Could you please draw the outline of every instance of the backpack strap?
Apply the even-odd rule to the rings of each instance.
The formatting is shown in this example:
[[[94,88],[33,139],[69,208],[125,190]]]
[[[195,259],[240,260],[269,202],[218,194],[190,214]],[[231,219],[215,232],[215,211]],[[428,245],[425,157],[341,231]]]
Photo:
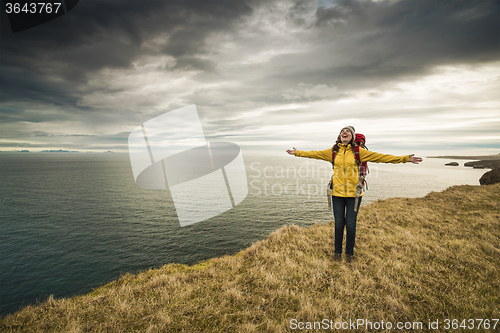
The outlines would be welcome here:
[[[355,153],[354,153],[357,165],[358,165],[358,174],[359,178],[358,183],[356,187],[355,202],[355,206],[354,211],[357,212],[359,199],[363,191],[365,180],[364,166],[362,164],[360,160],[360,156],[359,152],[360,146],[356,144],[355,149]]]
[[[360,147],[359,145],[355,145],[355,157],[358,167],[359,168],[361,164],[359,152]]]
[[[330,210],[332,207],[332,202],[331,191],[333,187],[332,179],[331,177],[327,187],[327,190],[328,206]],[[334,169],[334,163],[337,152],[332,148],[332,162],[331,160],[332,166],[333,171]]]
[[[332,162],[332,168],[334,168],[334,164],[335,158],[337,154],[337,151],[334,150],[332,146],[332,159],[331,164]]]

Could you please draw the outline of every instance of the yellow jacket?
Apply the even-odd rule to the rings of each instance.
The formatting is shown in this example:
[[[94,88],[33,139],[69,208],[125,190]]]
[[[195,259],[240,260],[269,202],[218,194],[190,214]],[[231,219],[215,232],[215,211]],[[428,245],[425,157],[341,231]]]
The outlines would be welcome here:
[[[332,180],[332,189],[331,194],[335,196],[344,197],[355,197],[357,183],[359,179],[358,168],[355,157],[350,144],[346,146],[339,142],[339,150],[336,155]],[[390,163],[404,163],[409,162],[409,156],[397,156],[384,154],[373,152],[360,148],[359,150],[360,162]],[[319,159],[327,161],[331,163],[332,159],[332,148],[319,151],[304,151],[296,150],[295,156]]]

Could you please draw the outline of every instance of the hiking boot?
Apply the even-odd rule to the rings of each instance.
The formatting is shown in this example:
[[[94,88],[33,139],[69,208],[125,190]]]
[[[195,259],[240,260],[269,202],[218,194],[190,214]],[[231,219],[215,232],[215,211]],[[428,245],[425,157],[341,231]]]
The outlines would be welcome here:
[[[337,253],[334,253],[333,260],[338,262],[341,261],[341,254]]]
[[[346,263],[350,263],[354,260],[353,255],[349,254],[346,254]]]

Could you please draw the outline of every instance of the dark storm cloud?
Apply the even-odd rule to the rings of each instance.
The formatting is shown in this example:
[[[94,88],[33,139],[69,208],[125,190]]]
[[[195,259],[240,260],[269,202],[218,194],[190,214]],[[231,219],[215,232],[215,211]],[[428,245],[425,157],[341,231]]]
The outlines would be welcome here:
[[[426,6],[419,6],[415,1],[406,1],[395,5],[394,14],[381,17],[380,25],[391,28],[391,40],[400,44],[405,51],[403,55],[408,56],[410,61],[430,58],[435,61],[466,62],[491,61],[499,58],[500,45],[499,32],[499,26],[500,20],[498,2],[490,1],[425,1]]]
[[[436,66],[444,65],[485,63],[500,59],[499,14],[498,2],[489,0],[471,1],[450,0],[438,1],[409,0],[372,2],[366,1],[342,0],[328,3],[326,7],[312,8],[309,2],[299,1],[288,9],[284,16],[307,37],[302,37],[297,41],[300,52],[281,53],[262,63],[240,67],[237,74],[241,78],[238,92],[232,87],[218,88],[225,101],[234,103],[238,101],[264,102],[275,105],[293,102],[308,102],[326,99],[336,100],[348,97],[357,91],[365,89],[383,89],[402,80],[415,80],[420,77],[434,73]],[[192,92],[189,102],[205,104],[213,100],[214,90],[202,89]],[[327,95],[303,94],[306,88],[318,85],[337,87],[337,91]],[[268,36],[262,35],[262,42],[266,44]],[[260,72],[262,76],[251,75]],[[313,15],[313,20],[306,21]]]
[[[298,1],[282,15],[305,29],[314,44],[300,54],[280,55],[261,65],[266,72],[261,81],[253,80],[271,94],[257,92],[252,99],[281,102],[271,87],[295,86],[300,83],[332,85],[347,89],[364,88],[403,76],[419,75],[440,64],[481,62],[499,59],[499,23],[498,4],[494,1],[462,1],[458,0],[428,1],[412,0],[376,2],[341,0],[325,7],[313,8],[310,2]],[[74,104],[81,94],[89,91],[86,85],[88,74],[106,68],[127,68],[140,55],[165,53],[177,59],[174,69],[198,70],[211,73],[217,66],[216,62],[198,57],[204,53],[217,52],[217,46],[206,42],[211,34],[229,31],[252,13],[252,7],[245,1],[83,1],[69,13],[47,24],[16,34],[11,33],[6,21],[2,19],[2,96],[4,100],[23,99]],[[305,16],[314,13],[316,19],[307,26]],[[265,2],[259,5],[271,8],[274,4]],[[156,38],[153,44],[146,42]]]
[[[301,0],[291,8],[289,15],[298,24],[307,27],[309,38],[302,41],[311,46],[299,53],[279,54],[264,65],[266,74],[259,83],[257,79],[252,84],[258,86],[292,88],[301,83],[316,85],[327,85],[339,87],[339,94],[329,96],[333,99],[345,97],[345,92],[376,87],[383,89],[384,85],[401,80],[411,80],[431,73],[437,65],[472,64],[494,61],[500,59],[499,14],[498,1],[462,1],[458,0],[430,1],[413,0],[370,2],[366,1],[340,0],[314,10],[315,19],[307,25],[302,23],[308,15],[311,8]],[[285,99],[280,99],[278,93],[264,97],[267,103],[283,103]],[[322,98],[296,95],[294,101],[305,101]],[[273,94],[278,90],[263,88]],[[258,94],[254,97],[262,99],[262,95]]]
[[[182,57],[177,60],[174,69],[196,70],[200,70],[206,72],[210,72],[214,71],[216,67],[216,63],[211,60],[194,57]]]
[[[35,61],[40,54],[52,54],[69,49],[77,50],[81,46],[103,42],[113,42],[140,47],[144,41],[158,33],[170,34],[173,45],[181,47],[183,43],[189,44],[188,51],[183,51],[177,48],[171,51],[179,56],[189,53],[195,53],[203,47],[203,38],[212,32],[226,29],[232,26],[243,15],[251,14],[251,9],[245,1],[125,1],[82,1],[74,10],[58,19],[21,33],[12,34],[6,18],[2,20],[2,38],[3,54],[7,57],[1,60],[6,63],[31,59]],[[98,60],[97,54],[88,59],[76,59],[87,64],[82,64],[91,68],[102,68],[102,66],[114,66],[113,62]],[[19,60],[9,56],[15,54],[23,57]],[[62,60],[71,61],[73,57],[62,57]],[[117,44],[108,46],[109,51],[113,50]],[[166,48],[173,49],[167,42]],[[92,64],[97,61],[96,65]]]
[[[351,38],[353,43],[348,48],[349,52],[357,52],[366,58],[360,65],[349,68],[337,68],[333,74],[338,74],[342,77],[363,73],[374,76],[395,76],[440,64],[485,62],[500,59],[499,14],[499,2],[484,0],[472,1],[451,0],[437,1],[405,0],[400,1],[368,2],[348,0],[342,0],[329,8],[318,8],[316,15],[316,25],[338,37]],[[360,60],[356,55],[356,63]]]
[[[62,121],[66,120],[71,119],[69,114],[65,112],[45,112],[39,109],[35,110],[31,109],[31,110],[23,106],[14,105],[4,105],[0,114],[0,122],[4,124],[10,123],[23,122],[38,123],[42,122],[57,121]],[[3,136],[6,134],[2,132]]]
[[[88,74],[106,68],[127,68],[139,55],[157,52],[143,45],[144,41],[159,35],[165,35],[165,42],[160,45],[162,52],[178,57],[197,55],[205,49],[205,38],[214,32],[228,29],[243,16],[251,13],[251,9],[245,1],[159,1],[83,1],[69,13],[57,19],[32,29],[12,34],[6,17],[2,17],[1,36],[2,94],[3,100],[18,99],[29,99],[49,102],[57,99],[61,103],[74,103],[80,93],[88,88],[85,86]],[[191,58],[180,58],[179,67],[188,66],[204,69],[214,66],[208,62]],[[64,93],[75,96],[64,98]]]
[[[354,16],[367,18],[368,11],[367,10],[368,4],[364,2],[349,0],[341,0],[336,2],[335,2],[333,6],[325,7],[319,7],[316,12],[316,20],[315,24],[318,26],[333,25],[339,25],[347,23]]]

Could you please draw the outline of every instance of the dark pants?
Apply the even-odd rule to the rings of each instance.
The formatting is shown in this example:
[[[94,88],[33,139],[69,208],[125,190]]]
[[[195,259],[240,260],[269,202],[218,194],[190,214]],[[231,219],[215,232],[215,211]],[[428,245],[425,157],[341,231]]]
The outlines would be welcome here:
[[[357,213],[358,212],[362,197],[359,197],[358,203],[358,211],[354,211],[355,201],[355,197],[342,197],[332,196],[332,201],[335,224],[335,253],[340,254],[342,253],[342,247],[344,231],[344,227],[347,231],[346,240],[346,255],[353,255],[353,253],[355,242]]]

